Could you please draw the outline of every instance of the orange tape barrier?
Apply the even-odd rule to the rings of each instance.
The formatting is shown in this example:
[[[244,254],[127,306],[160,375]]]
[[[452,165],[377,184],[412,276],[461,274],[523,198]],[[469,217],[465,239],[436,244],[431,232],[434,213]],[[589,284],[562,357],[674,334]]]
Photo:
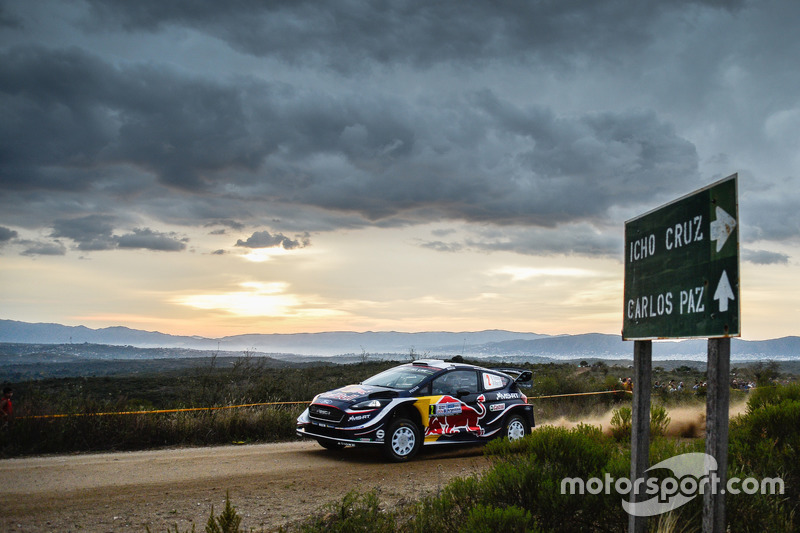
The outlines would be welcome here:
[[[611,391],[601,391],[593,392],[577,393],[563,394],[542,396],[532,397],[528,397],[527,400],[531,400],[547,398],[567,397],[574,396],[582,396],[603,394],[622,393],[627,393],[632,394],[632,391],[624,390],[615,390]]]
[[[130,415],[143,414],[174,413],[179,412],[208,411],[249,407],[276,405],[284,405],[307,404],[311,402],[305,401],[296,401],[294,402],[271,402],[244,404],[227,406],[188,408],[156,410],[130,411],[122,412],[79,413],[69,414],[39,415],[16,417],[17,420],[22,419],[37,419],[60,418],[77,417],[100,416]]]
[[[208,411],[250,407],[281,405],[297,405],[310,403],[310,401],[293,401],[291,402],[268,402],[212,407],[204,407],[173,409],[112,412],[39,415],[16,417],[17,420],[24,419],[47,419],[77,417],[131,415],[171,413],[201,411]],[[552,395],[532,397],[528,397],[527,400],[575,396],[582,396],[602,394],[625,393],[632,393],[632,391],[620,390],[606,391],[579,393]]]

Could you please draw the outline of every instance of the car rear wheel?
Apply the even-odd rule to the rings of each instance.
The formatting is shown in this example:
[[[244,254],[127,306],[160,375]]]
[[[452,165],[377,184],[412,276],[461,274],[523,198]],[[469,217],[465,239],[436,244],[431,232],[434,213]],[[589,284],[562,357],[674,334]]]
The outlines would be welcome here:
[[[383,447],[384,453],[389,460],[396,462],[408,461],[416,454],[422,443],[422,439],[421,432],[417,425],[407,418],[398,418],[391,423],[387,431]]]
[[[517,440],[522,438],[530,432],[530,428],[524,418],[517,414],[513,414],[506,421],[504,429],[504,436],[511,441]]]

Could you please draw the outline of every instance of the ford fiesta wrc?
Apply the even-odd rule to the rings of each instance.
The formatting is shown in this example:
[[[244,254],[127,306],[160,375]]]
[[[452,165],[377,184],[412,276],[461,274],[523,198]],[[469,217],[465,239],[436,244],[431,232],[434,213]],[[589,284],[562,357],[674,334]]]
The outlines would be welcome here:
[[[397,462],[410,460],[422,446],[481,442],[497,437],[518,439],[529,433],[534,424],[533,410],[517,385],[531,379],[531,371],[488,369],[472,365],[425,359],[398,366],[377,374],[358,385],[351,385],[317,395],[306,410],[298,417],[296,431],[299,436],[316,439],[326,449],[335,449],[350,445],[361,446],[380,446],[389,460]]]

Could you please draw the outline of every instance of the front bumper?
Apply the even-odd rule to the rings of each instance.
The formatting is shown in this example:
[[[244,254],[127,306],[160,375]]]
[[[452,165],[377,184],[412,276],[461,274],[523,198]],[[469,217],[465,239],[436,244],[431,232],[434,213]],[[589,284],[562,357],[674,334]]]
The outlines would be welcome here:
[[[296,434],[301,437],[330,441],[342,444],[361,445],[382,444],[384,441],[383,437],[384,435],[382,427],[374,430],[365,435],[334,428],[327,428],[318,426],[311,424],[306,425],[298,425],[296,429]]]
[[[311,418],[307,409],[297,420],[296,432],[297,436],[346,444],[381,444],[384,440],[384,422],[383,417],[384,413],[378,418],[360,426],[343,426],[336,422]]]

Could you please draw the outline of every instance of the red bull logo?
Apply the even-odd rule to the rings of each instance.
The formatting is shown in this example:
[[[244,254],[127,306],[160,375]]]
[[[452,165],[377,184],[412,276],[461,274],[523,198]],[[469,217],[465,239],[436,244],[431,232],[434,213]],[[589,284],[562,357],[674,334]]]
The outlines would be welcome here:
[[[447,435],[465,432],[469,432],[483,436],[484,430],[479,421],[486,415],[485,399],[484,395],[479,395],[475,408],[450,395],[444,395],[437,402],[430,405],[429,424],[424,435]]]

